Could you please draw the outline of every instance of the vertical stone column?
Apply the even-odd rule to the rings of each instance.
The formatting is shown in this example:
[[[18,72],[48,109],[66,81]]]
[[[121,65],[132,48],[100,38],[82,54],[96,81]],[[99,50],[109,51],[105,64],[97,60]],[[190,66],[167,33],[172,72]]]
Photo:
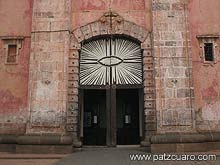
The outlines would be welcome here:
[[[154,54],[156,81],[156,100],[157,118],[158,122],[157,127],[157,133],[180,132],[193,132],[194,124],[193,96],[192,77],[192,68],[191,59],[189,31],[188,18],[187,0],[153,0],[153,23],[154,45]]]
[[[73,34],[71,34],[70,45],[69,57],[68,70],[68,98],[67,113],[67,117],[66,130],[69,135],[70,133],[73,138],[73,143],[74,147],[81,147],[82,144],[79,138],[79,133],[81,124],[80,121],[79,116],[80,118],[79,100],[79,89],[78,91],[79,83],[79,55],[80,45],[76,39],[75,38]]]
[[[51,0],[35,0],[34,3],[32,26],[32,37],[30,63],[29,88],[29,100],[30,116],[28,126],[27,133],[52,133],[65,134],[66,109],[67,97],[67,91],[68,71],[67,71],[69,51],[69,30],[70,4],[71,0],[61,0],[57,1]]]

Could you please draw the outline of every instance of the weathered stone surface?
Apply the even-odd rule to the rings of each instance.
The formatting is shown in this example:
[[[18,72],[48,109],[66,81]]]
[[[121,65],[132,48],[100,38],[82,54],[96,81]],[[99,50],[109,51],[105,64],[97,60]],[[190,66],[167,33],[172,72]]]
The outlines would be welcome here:
[[[184,143],[180,144],[152,144],[151,147],[151,152],[154,153],[173,153],[178,152],[176,153],[183,152],[206,152],[207,150],[207,143]]]
[[[182,134],[174,133],[172,134],[159,134],[151,137],[151,143],[159,144],[162,143],[185,143],[204,142],[206,141],[206,137],[204,135],[200,134]]]
[[[0,144],[15,144],[17,139],[17,137],[12,135],[1,135],[0,138]]]
[[[16,147],[16,145],[14,144],[0,144],[0,152],[14,153],[15,153]]]
[[[158,11],[163,10],[169,10],[170,8],[170,4],[168,3],[164,3],[156,2],[154,3],[153,4],[153,10],[157,11],[156,10]]]
[[[37,154],[49,154],[47,153],[54,154],[68,154],[73,152],[72,146],[70,145],[16,145],[16,153],[25,154],[30,154],[28,153]]]
[[[81,30],[82,29],[78,29],[74,31],[74,34],[76,38],[78,41],[79,42],[83,41],[84,40],[84,36]]]
[[[30,135],[26,136],[19,136],[16,141],[17,144],[30,145],[35,145],[39,144],[44,145],[53,145],[51,144],[57,145],[61,145],[72,144],[72,137],[68,136],[54,135]]]

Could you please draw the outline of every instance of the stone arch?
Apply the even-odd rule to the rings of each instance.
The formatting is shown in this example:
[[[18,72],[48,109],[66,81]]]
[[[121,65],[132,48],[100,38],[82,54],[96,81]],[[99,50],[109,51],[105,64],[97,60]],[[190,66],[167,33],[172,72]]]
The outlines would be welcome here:
[[[125,35],[129,36],[138,40],[142,43],[143,49],[145,48],[144,45],[146,42],[149,42],[150,36],[151,33],[145,29],[145,28],[134,23],[123,19],[123,18],[116,13],[110,11],[110,12],[105,13],[101,18],[93,22],[81,27],[77,28],[76,29],[72,31],[71,42],[71,48],[75,48],[76,49],[80,47],[79,43],[92,37],[101,35],[114,34]],[[149,48],[151,47],[151,43],[147,43],[150,45],[145,45]]]
[[[152,47],[152,37],[151,32],[140,26],[132,22],[125,20],[120,16],[116,13],[110,11],[110,12],[104,14],[101,18],[94,22],[88,24],[84,26],[78,28],[72,31],[70,37],[70,44],[68,72],[68,103],[67,122],[67,126],[66,130],[75,136],[73,138],[76,146],[81,145],[79,138],[79,123],[80,119],[79,110],[78,85],[79,77],[79,68],[78,70],[79,62],[79,51],[81,48],[81,43],[85,40],[87,40],[93,37],[112,34],[115,35],[125,35],[129,37],[133,38],[137,40],[141,43],[141,48],[143,51],[143,61],[144,95],[144,129],[143,133],[144,139],[149,140],[148,136],[152,135],[156,132],[156,128],[155,91],[154,68],[154,61]]]

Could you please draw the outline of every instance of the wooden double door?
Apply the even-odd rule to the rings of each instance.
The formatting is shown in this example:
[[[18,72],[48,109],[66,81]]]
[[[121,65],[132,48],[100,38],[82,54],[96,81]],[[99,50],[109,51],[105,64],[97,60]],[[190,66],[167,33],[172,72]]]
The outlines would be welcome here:
[[[114,90],[102,89],[97,90],[93,89],[85,89],[81,91],[81,99],[82,115],[81,119],[83,120],[82,125],[82,137],[84,145],[101,146],[132,145],[139,144],[141,136],[142,130],[141,117],[142,119],[142,89],[112,89]]]

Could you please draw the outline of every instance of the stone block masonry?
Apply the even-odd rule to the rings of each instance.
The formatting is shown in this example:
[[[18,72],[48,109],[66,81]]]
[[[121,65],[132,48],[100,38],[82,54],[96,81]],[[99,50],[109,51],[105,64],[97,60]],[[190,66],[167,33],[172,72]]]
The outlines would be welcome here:
[[[56,133],[65,134],[66,111],[67,105],[67,88],[68,70],[69,38],[69,34],[70,0],[61,0],[57,1],[47,0],[43,1],[39,0],[35,0],[34,3],[32,26],[31,45],[30,66],[29,89],[29,97],[30,119],[28,126],[27,133]]]
[[[154,55],[155,69],[156,79],[155,77],[156,85],[156,96],[157,122],[157,133],[172,132],[193,132],[194,130],[193,92],[192,81],[192,74],[191,51],[189,31],[188,18],[188,10],[187,5],[188,1],[181,0],[153,0],[153,23],[154,45]]]

